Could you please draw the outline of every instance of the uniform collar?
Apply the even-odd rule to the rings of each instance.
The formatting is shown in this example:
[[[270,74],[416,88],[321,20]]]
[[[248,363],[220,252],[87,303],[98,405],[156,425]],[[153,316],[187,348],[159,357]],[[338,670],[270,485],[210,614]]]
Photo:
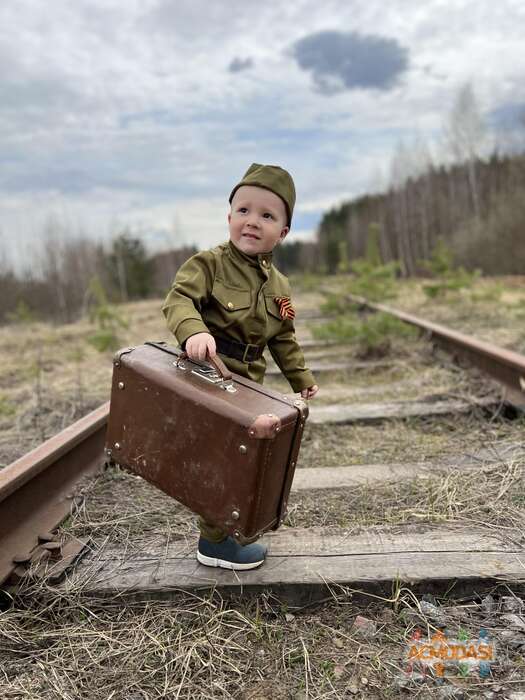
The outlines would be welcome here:
[[[272,265],[273,254],[272,252],[262,253],[252,256],[248,255],[239,249],[230,241],[228,241],[228,246],[230,254],[234,259],[240,260],[252,266],[261,268],[264,270],[269,271]]]

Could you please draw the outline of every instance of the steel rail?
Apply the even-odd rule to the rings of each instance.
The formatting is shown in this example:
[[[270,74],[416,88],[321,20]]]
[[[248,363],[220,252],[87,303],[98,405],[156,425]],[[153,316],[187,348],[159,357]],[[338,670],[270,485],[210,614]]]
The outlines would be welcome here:
[[[370,310],[386,313],[395,317],[426,332],[429,339],[451,354],[457,359],[465,359],[501,384],[505,390],[504,400],[520,408],[525,408],[525,356],[473,337],[382,304],[369,302],[366,298],[354,295],[346,295],[348,300]]]
[[[16,566],[12,558],[24,558],[39,544],[39,535],[44,535],[58,526],[70,512],[75,485],[82,477],[95,473],[104,461],[104,441],[109,408],[109,401],[96,409],[0,471],[0,585],[9,578]]]

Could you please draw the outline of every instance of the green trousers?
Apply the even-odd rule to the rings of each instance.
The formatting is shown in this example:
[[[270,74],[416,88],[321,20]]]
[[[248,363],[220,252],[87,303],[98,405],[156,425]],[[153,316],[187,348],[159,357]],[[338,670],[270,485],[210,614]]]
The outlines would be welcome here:
[[[198,523],[199,527],[201,536],[205,539],[209,541],[217,543],[221,541],[227,537],[227,532],[224,531],[219,527],[213,525],[204,520],[205,519],[199,516]]]

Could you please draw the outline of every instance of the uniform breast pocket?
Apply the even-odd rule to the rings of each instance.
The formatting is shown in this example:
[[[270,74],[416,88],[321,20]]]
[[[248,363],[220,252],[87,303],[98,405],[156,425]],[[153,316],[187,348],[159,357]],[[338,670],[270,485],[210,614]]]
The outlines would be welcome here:
[[[265,303],[268,314],[281,322],[283,320],[281,315],[279,306],[275,300],[275,295],[265,295]]]
[[[212,294],[214,298],[225,311],[232,313],[244,310],[249,309],[251,305],[251,291],[228,286],[222,281],[216,280],[213,285]]]

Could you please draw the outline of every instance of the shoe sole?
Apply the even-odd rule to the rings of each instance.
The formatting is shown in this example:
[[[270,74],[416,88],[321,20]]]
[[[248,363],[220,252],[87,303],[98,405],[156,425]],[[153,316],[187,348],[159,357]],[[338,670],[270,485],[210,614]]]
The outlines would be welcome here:
[[[238,563],[206,556],[202,554],[198,551],[196,555],[198,562],[206,566],[218,568],[223,568],[231,570],[250,570],[259,567],[265,560],[263,559],[259,561],[248,563]]]

